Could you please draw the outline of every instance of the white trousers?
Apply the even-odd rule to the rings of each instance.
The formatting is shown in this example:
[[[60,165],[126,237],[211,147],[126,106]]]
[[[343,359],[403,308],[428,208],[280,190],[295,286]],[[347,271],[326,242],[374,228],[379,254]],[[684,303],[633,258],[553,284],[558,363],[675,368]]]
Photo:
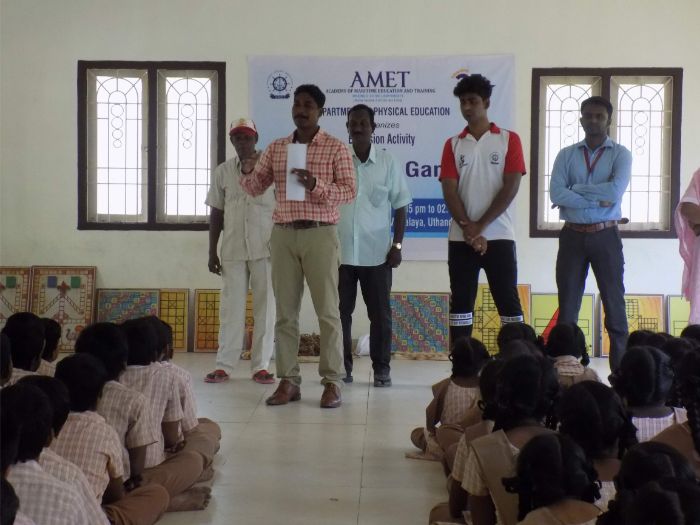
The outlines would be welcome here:
[[[271,269],[269,257],[250,261],[222,261],[222,272],[223,284],[220,300],[220,316],[219,347],[216,360],[217,366],[229,373],[234,369],[245,346],[245,325],[246,301],[249,285],[252,290],[254,326],[251,354],[251,369],[253,374],[261,370],[269,370],[270,362],[274,349],[274,329],[276,317],[275,304],[271,281]]]

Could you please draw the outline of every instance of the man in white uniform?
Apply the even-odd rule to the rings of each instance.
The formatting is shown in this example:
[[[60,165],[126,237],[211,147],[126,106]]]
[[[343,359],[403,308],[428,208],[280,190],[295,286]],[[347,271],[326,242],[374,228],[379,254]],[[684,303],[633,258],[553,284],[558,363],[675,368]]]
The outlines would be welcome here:
[[[236,156],[219,165],[213,172],[210,190],[205,203],[211,207],[208,270],[224,277],[220,301],[220,319],[219,346],[216,363],[218,368],[205,376],[205,381],[215,383],[226,381],[244,349],[246,300],[249,284],[253,294],[254,327],[251,354],[251,367],[253,380],[259,383],[268,384],[276,382],[268,371],[274,343],[275,305],[271,282],[269,241],[272,229],[272,216],[275,206],[274,192],[271,188],[258,197],[250,197],[240,185],[241,162],[255,155],[258,136],[253,120],[243,118],[232,122],[229,133],[230,139],[236,151]],[[218,241],[223,229],[220,257],[217,253]]]

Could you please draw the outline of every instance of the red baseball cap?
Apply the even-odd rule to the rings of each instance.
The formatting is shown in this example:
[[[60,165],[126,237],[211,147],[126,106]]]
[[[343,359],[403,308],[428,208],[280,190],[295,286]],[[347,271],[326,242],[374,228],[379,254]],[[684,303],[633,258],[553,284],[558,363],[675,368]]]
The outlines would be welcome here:
[[[258,136],[257,130],[254,123],[251,119],[241,118],[236,120],[231,123],[229,132],[229,136],[235,133],[244,133],[256,136]]]

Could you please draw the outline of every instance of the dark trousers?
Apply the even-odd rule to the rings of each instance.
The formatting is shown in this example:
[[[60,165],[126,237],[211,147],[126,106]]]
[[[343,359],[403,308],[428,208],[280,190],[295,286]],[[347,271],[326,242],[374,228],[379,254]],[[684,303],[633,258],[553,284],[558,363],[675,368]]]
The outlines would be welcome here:
[[[517,290],[517,268],[515,242],[508,240],[494,240],[488,242],[486,254],[480,255],[464,241],[448,241],[448,263],[451,293],[450,310],[450,339],[453,344],[458,337],[471,336],[473,325],[473,311],[478,289],[478,278],[481,268],[485,271],[492,297],[503,322],[523,322],[523,313]]]
[[[621,239],[617,227],[608,228],[597,232],[587,233],[579,232],[563,227],[559,237],[559,248],[556,264],[556,279],[558,290],[559,311],[558,322],[577,322],[589,266],[592,267],[600,293],[605,315],[605,326],[610,338],[610,351],[609,360],[612,371],[618,367],[626,346],[628,330],[624,295],[625,291],[623,279],[624,269],[624,259]]]
[[[340,265],[339,270],[339,308],[343,334],[344,362],[346,373],[351,374],[353,367],[351,330],[352,322],[352,315],[354,311],[356,302],[358,280],[367,310],[370,326],[370,355],[375,376],[384,377],[390,374],[392,320],[390,304],[390,294],[392,282],[392,268],[385,264],[377,266],[367,267],[362,266]]]

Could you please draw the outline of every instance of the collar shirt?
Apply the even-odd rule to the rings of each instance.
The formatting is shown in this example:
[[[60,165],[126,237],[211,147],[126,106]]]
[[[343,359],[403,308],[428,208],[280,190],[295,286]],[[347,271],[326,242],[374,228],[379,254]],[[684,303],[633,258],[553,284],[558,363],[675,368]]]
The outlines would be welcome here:
[[[269,241],[272,229],[272,215],[275,208],[274,190],[270,188],[255,198],[245,192],[240,184],[241,176],[241,163],[238,157],[234,157],[219,165],[213,172],[211,184],[205,204],[224,211],[224,223],[221,246],[221,260],[228,261],[254,260],[269,257]]]
[[[18,463],[10,467],[7,478],[15,491],[20,501],[20,508],[23,514],[39,525],[92,525],[87,515],[81,498],[75,488],[44,471],[37,461],[32,460]]]
[[[87,478],[77,466],[54,452],[49,448],[44,448],[39,458],[39,464],[49,474],[75,488],[80,495],[84,505],[85,511],[92,524],[99,525],[108,525],[109,521],[107,517],[93,493]]]
[[[161,428],[161,423],[180,421],[183,416],[177,385],[177,379],[171,371],[155,362],[145,366],[134,365],[128,366],[119,378],[119,382],[142,393],[148,401],[152,431],[158,438],[158,442],[149,446],[146,453],[145,467],[150,468],[158,465],[165,460],[164,446],[165,446]]]
[[[443,149],[440,179],[458,179],[458,193],[463,203],[468,218],[472,221],[478,221],[490,206],[495,197],[503,187],[503,177],[505,173],[526,173],[521,141],[517,133],[498,127],[492,123],[489,129],[477,140],[469,131],[468,127],[460,134],[447,140]],[[482,235],[488,240],[514,240],[515,198],[505,211],[500,215],[483,230]],[[464,242],[463,232],[453,219],[450,224],[448,240]]]
[[[637,428],[637,439],[639,443],[649,441],[670,426],[687,421],[687,409],[674,407],[672,413],[666,416],[660,417],[640,417],[632,416],[632,424]]]
[[[595,150],[591,150],[586,144],[585,140],[562,149],[557,155],[553,165],[550,183],[550,198],[553,204],[560,208],[560,218],[574,223],[589,224],[621,219],[621,199],[630,182],[632,162],[632,155],[625,147],[614,142],[608,137],[603,144]],[[600,205],[604,200],[613,206],[605,207]]]
[[[85,475],[96,498],[100,501],[111,479],[123,477],[123,464],[122,447],[115,430],[97,412],[86,411],[84,412],[70,412],[67,420],[58,437],[51,443],[50,448],[65,459],[77,465]]]
[[[391,244],[391,211],[408,205],[412,200],[407,184],[399,169],[396,159],[389,152],[371,145],[368,159],[363,163],[351,148],[355,171],[357,194],[355,200],[341,207],[338,231],[341,247],[341,264],[357,266],[377,266],[384,263]]]
[[[37,374],[52,377],[54,377],[55,373],[56,365],[43,359],[41,359],[39,366],[36,372]]]
[[[170,370],[178,378],[178,393],[183,414],[181,425],[182,432],[188,432],[196,427],[199,423],[196,413],[196,401],[191,373],[171,361],[161,361],[160,365]]]
[[[154,432],[154,427],[151,423],[148,402],[143,394],[116,381],[108,381],[105,385],[97,406],[97,411],[116,432],[122,446],[122,460],[125,480],[130,477],[130,461],[128,449],[136,448],[157,443],[160,435]]]
[[[247,193],[255,196],[260,195],[274,183],[275,189],[276,206],[273,216],[273,223],[288,223],[298,220],[309,220],[337,224],[339,217],[338,206],[353,201],[356,193],[354,168],[351,155],[346,145],[338,139],[319,129],[311,142],[307,145],[306,168],[316,179],[316,185],[312,191],[306,191],[305,201],[288,201],[286,197],[287,155],[287,146],[295,141],[295,134],[274,141],[264,151],[251,174],[242,176],[241,183]]]
[[[38,375],[38,372],[30,371],[14,367],[10,378],[5,386],[10,386],[16,383],[23,377],[27,376]]]

